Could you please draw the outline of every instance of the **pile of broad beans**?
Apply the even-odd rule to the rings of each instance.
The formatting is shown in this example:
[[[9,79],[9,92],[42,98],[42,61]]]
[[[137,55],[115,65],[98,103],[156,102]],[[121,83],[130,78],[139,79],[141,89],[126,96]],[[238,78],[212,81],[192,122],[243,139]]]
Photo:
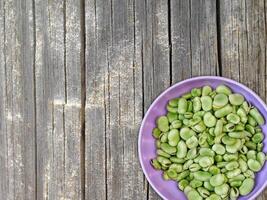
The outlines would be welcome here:
[[[241,195],[247,195],[253,190],[255,182],[255,173],[261,170],[265,162],[265,154],[262,152],[264,135],[259,125],[264,125],[264,120],[258,109],[249,104],[241,94],[233,93],[226,85],[220,85],[214,90],[209,86],[193,89],[189,92],[178,98],[173,99],[168,102],[166,115],[158,117],[156,122],[157,126],[153,130],[153,135],[156,140],[157,153],[157,157],[151,160],[151,165],[157,170],[163,170],[163,179],[177,181],[179,189],[183,191],[189,200],[199,200],[203,199],[212,200],[228,199],[235,200]]]

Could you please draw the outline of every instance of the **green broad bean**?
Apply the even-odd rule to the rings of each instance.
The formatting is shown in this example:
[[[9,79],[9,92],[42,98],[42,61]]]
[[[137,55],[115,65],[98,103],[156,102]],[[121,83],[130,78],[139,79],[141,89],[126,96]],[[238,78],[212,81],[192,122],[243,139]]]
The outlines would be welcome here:
[[[158,140],[156,142],[156,147],[157,149],[160,148],[161,144],[161,142],[162,141]]]
[[[219,174],[220,172],[220,168],[219,168],[215,166],[211,166],[210,168],[209,166],[209,172],[213,175]]]
[[[245,144],[248,148],[249,149],[256,150],[257,146],[256,144],[250,141],[246,141]]]
[[[188,107],[187,102],[188,101],[184,98],[180,98],[178,102],[178,110],[177,110],[179,114],[184,114],[187,110],[187,105]]]
[[[207,96],[212,92],[212,88],[209,86],[205,86],[203,87],[202,88],[202,96]]]
[[[177,129],[173,129],[169,131],[168,136],[168,143],[169,145],[175,147],[173,146],[177,146],[178,142],[180,141],[180,137],[179,132]]]
[[[209,181],[212,175],[208,172],[202,171],[198,171],[193,173],[195,179],[201,181]]]
[[[252,178],[249,178],[245,179],[239,189],[240,194],[244,196],[248,194],[253,190],[254,186],[254,180]]]
[[[194,135],[195,135],[195,132],[189,128],[187,127],[183,127],[185,128],[181,128],[180,133],[180,137],[184,140],[186,141]]]
[[[176,179],[178,181],[179,181],[187,177],[188,175],[189,177],[190,172],[191,171],[188,170],[184,171],[179,174],[178,175]]]
[[[229,178],[229,182],[238,181],[243,181],[246,177],[242,174],[240,174],[236,176],[230,179]]]
[[[190,183],[189,185],[193,188],[195,189],[203,185],[203,182],[198,180],[194,180],[194,178]]]
[[[231,90],[231,89],[224,85],[220,85],[216,87],[216,92],[218,93],[227,94],[225,95],[230,95],[232,93]]]
[[[178,173],[182,172],[183,170],[183,165],[175,163],[171,164],[169,167],[169,169],[173,169],[174,170]]]
[[[229,185],[225,183],[224,184],[217,186],[216,186],[214,190],[216,194],[220,196],[227,195],[230,189]]]
[[[206,112],[208,113],[205,113],[203,117],[203,121],[207,128],[208,127],[210,128],[215,126],[217,121],[218,120],[214,117],[216,116],[213,116],[210,112]]]
[[[191,92],[187,92],[189,93],[185,93],[183,96],[182,94],[182,98],[186,99],[190,99],[192,97]]]
[[[255,178],[255,176],[254,172],[248,169],[248,170],[243,173],[245,177],[250,178]]]
[[[157,156],[157,161],[162,165],[168,166],[172,163],[171,162],[169,159],[162,156]]]
[[[221,118],[225,116],[226,116],[231,113],[233,109],[232,106],[231,107],[228,103],[227,105],[223,107],[216,111],[214,112],[216,113],[214,113],[217,118]]]
[[[176,179],[178,175],[175,169],[168,169],[168,171],[166,172],[169,178],[174,179]]]
[[[230,123],[237,124],[240,122],[240,118],[237,114],[231,113],[229,114],[228,114],[226,118]]]
[[[241,106],[246,112],[248,114],[251,107],[250,106],[248,102],[246,101],[244,101]]]
[[[212,147],[212,149],[216,154],[221,155],[225,154],[225,147],[223,145],[219,144],[214,144]]]
[[[255,121],[256,119],[256,121],[259,125],[263,125],[265,123],[264,120],[263,116],[261,115],[257,108],[252,108],[249,112],[250,116],[254,118]]]
[[[227,95],[221,93],[216,95],[215,96],[213,102],[213,108],[218,109],[223,107],[228,103],[228,99]]]
[[[239,195],[239,189],[236,187],[232,187],[230,190],[230,200],[236,200]]]
[[[194,189],[189,185],[184,188],[184,192],[186,195],[192,190]]]
[[[177,152],[177,148],[169,145],[169,144],[166,143],[162,143],[161,145],[161,149],[168,154],[173,155]]]
[[[184,163],[183,168],[183,170],[188,170],[191,165],[193,164],[193,160],[188,160]]]
[[[178,142],[177,149],[177,155],[176,153],[177,158],[185,158],[187,154],[187,147],[185,142],[181,140],[181,141]]]
[[[178,119],[182,121],[186,118],[184,116],[183,114],[178,114]]]
[[[256,151],[253,150],[249,150],[247,153],[247,159],[251,159],[256,160]]]
[[[228,163],[225,167],[228,171],[229,171],[233,170],[239,167],[239,163],[236,161],[232,161]]]
[[[167,105],[166,108],[168,112],[175,114],[177,113],[177,107],[172,107],[169,105]]]
[[[191,92],[192,97],[196,97],[199,96],[197,97],[201,96],[202,93],[201,88],[193,88],[191,91]]]
[[[171,179],[168,175],[166,171],[164,171],[162,176],[164,180],[171,180]]]
[[[187,187],[189,185],[189,181],[185,179],[184,179],[180,181],[179,180],[178,186],[180,190],[184,191],[185,187]]]
[[[246,170],[247,172],[248,167],[247,162],[240,158],[238,161],[240,169],[242,172],[243,174]]]
[[[159,130],[163,132],[167,132],[169,129],[169,122],[167,117],[166,116],[162,116],[158,118],[157,121],[157,126]]]
[[[222,185],[225,181],[225,176],[222,174],[215,174],[217,175],[213,175],[210,179],[209,181],[211,185],[211,186],[216,187]]]
[[[203,134],[199,136],[199,143],[200,147],[201,145],[205,145],[207,141],[208,137],[209,136]]]
[[[243,131],[234,131],[236,132],[232,132],[228,133],[229,136],[233,138],[239,139],[244,138],[246,137],[246,133]]]
[[[162,133],[160,136],[160,142],[162,143],[166,143],[168,140],[168,133]]]
[[[236,125],[234,130],[237,131],[241,131],[245,130],[245,126],[242,124],[240,123]]]
[[[169,103],[168,104],[172,107],[178,107],[179,98],[177,98],[169,100]]]
[[[245,130],[251,133],[251,134],[255,134],[255,130],[254,127],[249,124],[246,124],[245,126]]]
[[[226,145],[232,145],[236,143],[236,139],[228,136],[226,135],[222,137],[222,143]]]
[[[201,122],[202,118],[201,120],[201,117],[197,116],[193,116],[193,117],[194,118],[190,119],[189,124],[190,127],[194,126],[200,122]]]
[[[202,107],[200,97],[196,97],[192,100],[193,106],[193,112],[196,113],[196,112],[201,110]]]
[[[188,192],[187,196],[188,200],[203,200],[203,199],[200,195],[196,190],[192,190]]]
[[[232,154],[236,153],[241,149],[242,145],[241,140],[239,139],[237,139],[235,143],[232,145],[226,145],[226,150],[228,153],[232,153]]]
[[[189,101],[188,103],[187,112],[192,112],[193,110],[193,105],[192,101]]]
[[[205,189],[206,188],[208,191],[212,191],[210,192],[214,191],[214,187],[211,185],[209,181],[205,181],[203,185]]]
[[[240,153],[245,154],[248,152],[248,148],[245,146],[244,146],[240,149]]]
[[[192,159],[192,160],[198,156],[197,149],[198,148],[192,148],[188,150],[186,158],[188,159]]]
[[[231,132],[235,130],[235,124],[231,123],[229,123],[224,126],[223,127],[223,131],[226,132]]]
[[[154,169],[159,170],[161,170],[161,165],[157,159],[152,159],[150,162],[150,163]]]
[[[187,126],[189,125],[190,120],[185,118],[185,119],[182,120],[184,125]]]
[[[260,171],[260,170],[262,167],[261,163],[259,161],[251,159],[248,159],[247,163],[250,170],[254,171],[252,172],[256,172]]]
[[[183,164],[185,161],[185,159],[176,157],[170,157],[170,161],[177,164]]]
[[[212,98],[209,96],[203,96],[200,98],[201,102],[202,108],[204,111],[208,111],[212,110]]]
[[[221,155],[216,155],[215,158],[215,160],[217,163],[222,162],[223,158],[223,156]]]
[[[225,154],[223,155],[223,159],[227,162],[233,161],[237,161],[238,159],[238,154],[237,153],[235,154]]]
[[[229,96],[229,100],[232,105],[236,105],[237,106],[241,105],[244,101],[244,97],[240,94],[236,93],[234,94],[230,94]]]
[[[206,157],[201,157],[199,161],[199,165],[203,168],[208,167],[212,165],[213,165],[214,161],[215,160],[211,157],[208,157],[204,156]]]
[[[205,199],[208,200],[222,200],[222,199],[219,195],[215,194],[211,194],[208,198]]]
[[[199,164],[195,163],[191,165],[190,164],[189,169],[192,173],[193,172],[199,171],[201,168]]]
[[[260,132],[256,133],[254,136],[253,134],[252,141],[255,143],[259,143],[263,141],[264,137],[264,135]]]
[[[214,135],[217,136],[221,134],[222,134],[223,126],[223,121],[221,118],[219,121],[218,119],[214,130]]]
[[[171,122],[171,126],[174,128],[178,129],[179,128],[182,126],[182,122],[179,120],[175,120]]]
[[[201,197],[206,198],[210,196],[210,193],[206,188],[202,187],[198,187],[197,190],[199,192],[200,196],[203,196]]]
[[[199,153],[201,156],[205,156],[214,157],[215,156],[215,152],[209,148],[201,148],[199,149]]]
[[[153,133],[154,138],[158,139],[160,137],[161,133],[161,132],[158,128],[154,128],[152,133]]]
[[[261,165],[262,167],[264,165],[266,158],[265,154],[262,152],[258,152],[257,155],[257,160]]]
[[[241,170],[238,168],[231,171],[228,171],[226,174],[227,178],[231,179],[232,178],[240,174],[241,174]]]
[[[199,133],[203,132],[204,130],[205,132],[206,127],[203,121],[200,122],[191,128],[193,129],[193,130]]]
[[[248,117],[248,124],[254,127],[257,126],[257,122],[256,121],[253,117],[249,116]]]
[[[198,145],[198,141],[197,137],[193,135],[194,136],[190,137],[187,141],[186,139],[186,144],[189,149],[196,148]]]
[[[193,117],[193,113],[191,112],[186,112],[184,115],[185,118],[187,119],[191,119]]]
[[[171,123],[175,120],[179,119],[178,118],[178,117],[177,113],[173,113],[169,112],[167,114],[168,121]]]
[[[171,155],[160,149],[157,150],[157,155],[159,155],[166,158],[170,158],[171,156]]]
[[[263,147],[263,143],[258,143],[257,146],[257,150],[258,152],[262,151]]]

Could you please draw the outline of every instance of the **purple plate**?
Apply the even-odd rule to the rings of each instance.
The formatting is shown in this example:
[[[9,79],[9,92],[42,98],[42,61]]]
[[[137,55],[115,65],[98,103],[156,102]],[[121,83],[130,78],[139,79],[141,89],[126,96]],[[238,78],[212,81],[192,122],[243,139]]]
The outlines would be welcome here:
[[[139,155],[139,159],[144,173],[147,179],[152,187],[163,199],[168,200],[186,200],[184,193],[178,189],[176,181],[167,181],[163,180],[162,176],[162,172],[154,170],[150,164],[150,160],[156,156],[156,152],[155,141],[152,135],[152,130],[155,126],[155,122],[157,117],[166,113],[165,107],[168,101],[173,98],[178,97],[196,87],[201,87],[205,85],[209,85],[214,88],[219,84],[223,84],[231,88],[235,92],[240,93],[245,96],[246,100],[259,109],[266,120],[267,118],[267,108],[265,104],[257,94],[245,86],[235,81],[226,78],[213,76],[202,76],[198,77],[192,78],[179,82],[166,90],[160,95],[156,99],[152,104],[146,113],[141,125],[139,133],[138,147]],[[267,177],[267,165],[265,164],[261,171],[257,173],[256,178],[256,182],[255,186],[253,190],[249,195],[240,197],[239,200],[252,200],[256,198],[264,189],[267,183],[266,179]],[[262,127],[263,132],[265,136],[264,142],[264,146],[263,150],[266,154],[267,150],[266,139],[267,131],[267,127],[266,122]]]

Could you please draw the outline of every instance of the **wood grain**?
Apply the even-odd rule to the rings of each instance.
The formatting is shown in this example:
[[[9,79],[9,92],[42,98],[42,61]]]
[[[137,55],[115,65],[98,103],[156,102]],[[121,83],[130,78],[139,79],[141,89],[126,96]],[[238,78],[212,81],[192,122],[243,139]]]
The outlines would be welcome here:
[[[35,134],[34,85],[33,70],[34,72],[34,31],[33,18],[32,1],[28,0],[24,1],[9,1],[1,1],[0,5],[1,13],[1,40],[0,44],[1,48],[0,58],[1,70],[1,97],[1,104],[0,108],[1,116],[1,143],[3,142],[3,146],[1,145],[1,158],[5,158],[1,162],[1,182],[0,199],[26,199],[35,198]]]
[[[239,81],[255,91],[262,98],[266,101],[266,28],[266,20],[265,5],[264,1],[221,1],[220,8],[221,50],[222,71],[222,75]],[[266,199],[266,192],[258,197],[259,200]]]

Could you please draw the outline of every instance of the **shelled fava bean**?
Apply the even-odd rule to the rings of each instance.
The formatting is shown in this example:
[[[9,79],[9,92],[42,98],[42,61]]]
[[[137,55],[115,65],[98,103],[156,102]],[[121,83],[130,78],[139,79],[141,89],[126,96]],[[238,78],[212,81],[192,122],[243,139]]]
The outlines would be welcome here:
[[[239,195],[247,195],[253,190],[255,182],[255,173],[261,170],[265,162],[265,154],[262,152],[264,136],[259,126],[264,124],[264,119],[258,110],[243,98],[242,94],[234,93],[225,85],[220,85],[214,90],[209,86],[205,86],[201,88],[195,88],[181,97],[170,100],[167,106],[167,115],[161,116],[156,120],[157,127],[153,129],[153,135],[156,139],[157,157],[151,160],[152,166],[157,170],[162,170],[164,180],[177,180],[179,189],[183,191],[189,200],[200,200],[204,199],[211,200],[229,199],[233,200],[238,198]]]

